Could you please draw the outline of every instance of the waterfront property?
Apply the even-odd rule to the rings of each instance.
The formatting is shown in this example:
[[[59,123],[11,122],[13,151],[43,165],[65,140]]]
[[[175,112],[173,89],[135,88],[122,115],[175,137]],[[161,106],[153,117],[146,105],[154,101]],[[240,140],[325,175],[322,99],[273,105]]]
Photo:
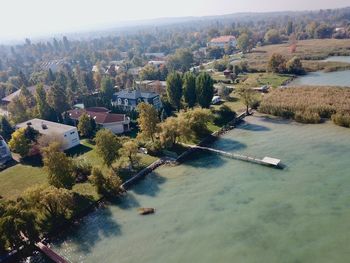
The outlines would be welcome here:
[[[25,122],[17,124],[15,129],[24,128],[29,126],[38,131],[41,135],[50,137],[55,139],[63,144],[62,146],[64,150],[70,149],[80,144],[79,134],[76,127],[58,123],[44,120],[35,118],[36,119],[29,120]]]
[[[79,119],[83,114],[87,114],[90,118],[94,119],[97,125],[101,128],[109,129],[115,134],[120,134],[129,131],[130,118],[123,114],[115,114],[110,112],[107,108],[99,107],[91,107],[93,108],[79,109],[75,109],[68,111],[69,117],[74,120],[76,124]]]
[[[140,90],[123,90],[113,94],[112,105],[122,107],[126,109],[127,110],[135,110],[138,104],[142,102],[144,102],[152,105],[157,109],[161,109],[162,106],[159,94],[158,94],[154,92],[144,92]]]
[[[208,42],[207,46],[210,47],[214,47],[225,48],[225,46],[236,47],[237,41],[236,42],[236,37],[231,35],[224,35],[226,36],[222,36],[215,38],[211,39],[210,42]]]
[[[96,211],[83,219],[80,225],[69,230],[66,237],[60,238],[52,244],[53,249],[72,262],[96,262],[103,258],[105,262],[114,262],[116,257],[120,263],[136,263],[141,261],[146,263],[205,262],[231,262],[233,258],[238,262],[267,262],[271,263],[290,262],[347,262],[349,233],[343,230],[350,227],[348,205],[348,191],[350,180],[348,173],[348,154],[350,150],[349,130],[327,123],[319,125],[301,125],[288,121],[266,116],[267,117],[247,117],[244,123],[228,133],[214,143],[213,148],[231,152],[253,153],[258,156],[279,156],[288,166],[283,170],[273,169],[235,160],[229,160],[216,154],[204,153],[193,154],[193,159],[177,167],[164,166],[158,169],[132,188],[121,202]],[[158,211],[154,216],[142,218],[137,213],[138,207],[154,207]]]

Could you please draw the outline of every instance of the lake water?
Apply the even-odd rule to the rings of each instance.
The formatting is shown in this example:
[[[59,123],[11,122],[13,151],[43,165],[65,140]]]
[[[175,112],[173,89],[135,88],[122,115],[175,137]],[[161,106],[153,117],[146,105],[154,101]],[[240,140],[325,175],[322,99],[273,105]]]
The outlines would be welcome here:
[[[326,62],[341,62],[350,63],[350,56],[331,56],[324,60]]]
[[[320,71],[308,73],[307,75],[301,76],[297,78],[288,84],[290,86],[314,85],[319,86],[350,86],[350,70],[344,70],[346,71],[326,72]]]
[[[280,170],[229,159],[212,154],[197,154],[193,160],[176,167],[162,167],[135,186],[126,199],[118,205],[113,205],[95,212],[86,217],[81,225],[67,232],[64,239],[53,244],[54,248],[72,262],[164,263],[193,262],[210,263],[215,262],[276,263],[349,262],[350,254],[349,246],[350,242],[350,130],[336,126],[330,123],[315,125],[307,125],[263,117],[248,117],[245,124],[227,134],[215,143],[212,147],[232,152],[250,153],[258,157],[269,156],[279,158],[287,166],[284,170]],[[140,216],[137,212],[137,207],[156,207],[156,215]]]
[[[350,86],[350,70],[344,70],[346,71],[327,72],[321,71],[308,73],[308,74],[297,78],[287,85],[292,86],[311,85],[324,86]],[[350,56],[332,56],[323,61],[330,62],[328,61],[337,62],[345,62],[350,63]]]

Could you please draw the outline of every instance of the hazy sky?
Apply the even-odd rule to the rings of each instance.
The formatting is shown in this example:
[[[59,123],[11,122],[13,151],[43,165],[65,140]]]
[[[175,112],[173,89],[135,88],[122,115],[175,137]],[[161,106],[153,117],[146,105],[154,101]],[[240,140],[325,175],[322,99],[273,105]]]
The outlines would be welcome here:
[[[73,32],[77,30],[90,28],[93,29],[100,25],[111,24],[118,21],[135,20],[164,17],[197,16],[211,15],[250,11],[257,11],[261,12],[270,11],[295,10],[305,10],[331,8],[350,6],[350,0],[236,0],[122,0],[30,0],[0,0],[0,39],[6,39],[30,37],[46,34],[53,34],[59,32]]]

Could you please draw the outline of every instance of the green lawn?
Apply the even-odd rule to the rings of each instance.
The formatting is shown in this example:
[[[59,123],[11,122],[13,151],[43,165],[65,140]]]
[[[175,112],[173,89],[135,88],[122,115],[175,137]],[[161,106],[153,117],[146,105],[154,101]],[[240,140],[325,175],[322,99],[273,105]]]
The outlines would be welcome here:
[[[274,87],[277,87],[282,85],[293,77],[292,75],[283,74],[267,73],[249,73],[247,74],[243,74],[239,76],[240,82],[240,84],[251,87],[260,87],[266,85]]]
[[[9,199],[13,199],[17,197],[27,188],[36,184],[47,183],[47,176],[44,170],[40,167],[34,167],[29,165],[17,164],[16,165],[8,168],[0,172],[0,195],[4,198]]]

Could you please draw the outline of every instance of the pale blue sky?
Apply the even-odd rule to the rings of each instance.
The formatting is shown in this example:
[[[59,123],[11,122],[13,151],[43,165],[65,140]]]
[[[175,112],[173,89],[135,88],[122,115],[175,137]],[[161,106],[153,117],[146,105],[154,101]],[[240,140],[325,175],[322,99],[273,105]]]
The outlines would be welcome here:
[[[166,17],[197,16],[225,14],[238,12],[255,11],[263,12],[270,11],[295,10],[305,10],[331,8],[350,6],[350,0],[291,0],[287,1],[277,0],[196,0],[80,0],[0,0],[0,38],[5,39],[31,37],[46,34],[54,34],[60,32],[72,32],[83,29],[95,29],[97,26],[109,24],[120,21],[137,20],[153,18]]]

